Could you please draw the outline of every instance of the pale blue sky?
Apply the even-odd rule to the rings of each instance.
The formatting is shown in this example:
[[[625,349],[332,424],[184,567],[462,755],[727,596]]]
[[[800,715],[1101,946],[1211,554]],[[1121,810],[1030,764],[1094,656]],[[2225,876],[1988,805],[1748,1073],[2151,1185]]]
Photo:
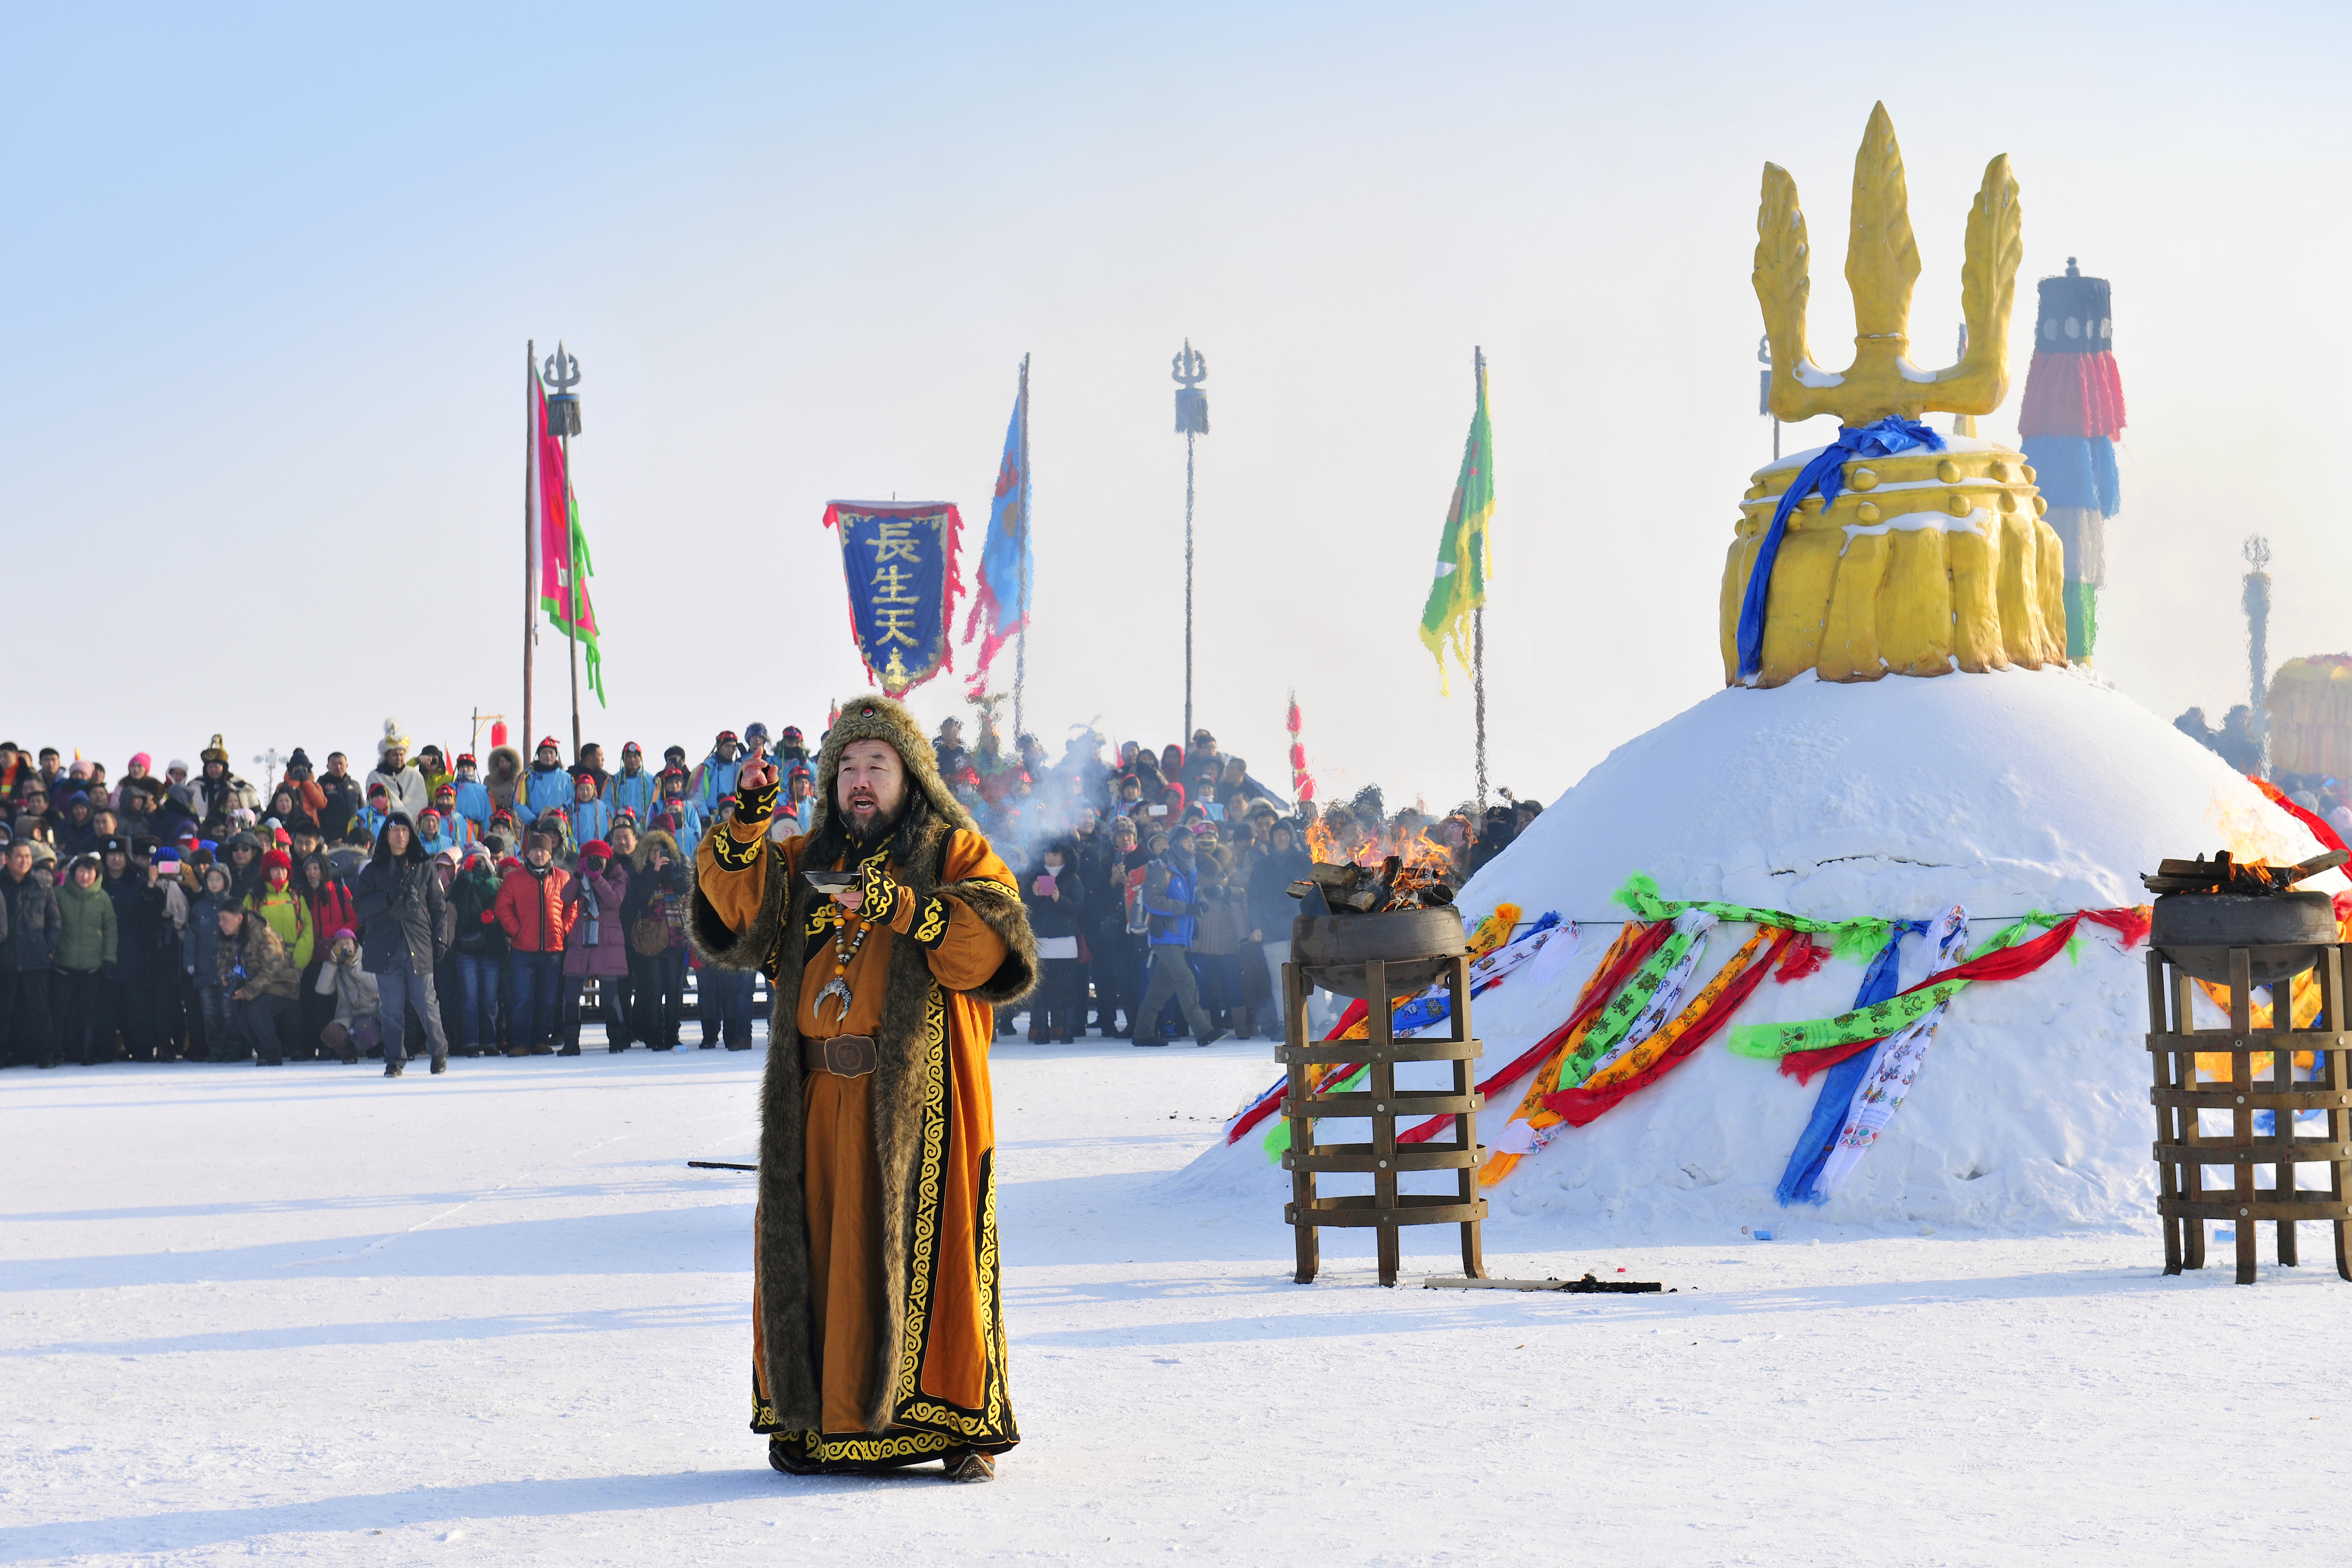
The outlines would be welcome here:
[[[1958,321],[1958,234],[1986,160],[2011,154],[2025,204],[2018,385],[2038,279],[2073,256],[2111,279],[2130,414],[2101,666],[2158,712],[2234,700],[2245,684],[2234,575],[2249,528],[2274,538],[2274,657],[2352,647],[2343,595],[2352,556],[2331,487],[2347,336],[2344,12],[2318,7],[2029,6],[1840,13],[1723,7],[596,8],[52,8],[0,5],[0,506],[11,548],[9,737],[121,759],[134,747],[190,757],[218,729],[241,760],[271,744],[358,750],[387,717],[456,744],[470,708],[519,710],[521,345],[564,338],[585,368],[577,482],[598,563],[611,712],[588,711],[590,738],[704,748],[719,726],[822,722],[826,698],[858,689],[825,500],[897,492],[959,500],[977,539],[1021,353],[1034,353],[1037,587],[1030,721],[1052,742],[1073,718],[1164,742],[1180,719],[1182,441],[1171,432],[1168,359],[1187,334],[1208,354],[1213,433],[1201,445],[1199,719],[1275,775],[1284,690],[1297,687],[1327,791],[1370,781],[1443,805],[1469,789],[1468,697],[1444,700],[1412,629],[1469,413],[1471,345],[1489,354],[1498,453],[1489,700],[1497,781],[1549,798],[1613,745],[1717,688],[1716,586],[1738,493],[1769,446],[1755,407],[1754,211],[1763,161],[1792,170],[1813,226],[1815,352],[1838,366],[1852,328],[1841,271],[1851,160],[1874,99],[1886,100],[1906,153],[1923,262],[1913,330],[1929,360]],[[561,644],[541,643],[539,729],[562,730]],[[961,689],[941,679],[915,699],[934,715]],[[2013,441],[2015,395],[1982,433]]]

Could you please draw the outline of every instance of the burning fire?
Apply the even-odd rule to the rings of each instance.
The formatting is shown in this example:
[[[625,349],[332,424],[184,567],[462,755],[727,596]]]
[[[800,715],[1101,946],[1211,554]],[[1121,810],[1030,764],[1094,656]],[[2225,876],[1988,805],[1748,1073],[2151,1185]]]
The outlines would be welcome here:
[[[2206,817],[2231,852],[2234,862],[2243,868],[2264,868],[2293,863],[2301,858],[2261,805],[2252,801],[2232,801],[2217,787],[2213,792]]]
[[[1338,809],[1310,824],[1305,836],[1312,859],[1326,864],[1349,864],[1371,868],[1381,867],[1391,855],[1400,860],[1402,870],[1438,879],[1454,880],[1454,860],[1446,848],[1418,833],[1401,832],[1392,823],[1378,823],[1370,831],[1352,816]],[[1336,831],[1330,824],[1334,816],[1341,825]]]

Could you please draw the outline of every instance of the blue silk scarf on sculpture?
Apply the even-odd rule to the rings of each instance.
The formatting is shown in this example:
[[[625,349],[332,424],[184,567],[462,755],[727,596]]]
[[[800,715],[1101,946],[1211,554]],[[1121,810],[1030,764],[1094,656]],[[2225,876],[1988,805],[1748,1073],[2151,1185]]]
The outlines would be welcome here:
[[[1837,439],[1810,459],[1782,495],[1761,541],[1746,586],[1738,626],[1738,669],[1743,679],[1760,674],[1762,643],[1770,576],[1790,516],[1807,495],[1819,491],[1827,506],[1844,489],[1843,465],[1851,459],[1889,456],[1916,447],[1945,450],[1945,440],[1927,425],[1892,416],[1861,427],[1841,426]]]
[[[1799,1201],[1824,1202],[1814,1188],[1830,1150],[1843,1123],[1857,1086],[1877,1058],[1876,1047],[1837,1062],[1828,1069],[1813,1112],[1795,1148],[1776,1193],[1781,1206]],[[1925,921],[1895,921],[1889,940],[1867,968],[1853,1006],[1858,1009],[1892,997],[1897,991],[1899,949],[1904,937],[1927,934],[1930,922]]]

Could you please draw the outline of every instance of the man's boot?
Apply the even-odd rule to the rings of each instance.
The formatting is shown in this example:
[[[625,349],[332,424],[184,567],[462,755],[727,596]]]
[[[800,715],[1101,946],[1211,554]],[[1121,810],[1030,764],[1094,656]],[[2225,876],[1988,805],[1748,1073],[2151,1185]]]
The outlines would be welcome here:
[[[799,1446],[782,1436],[770,1436],[768,1452],[772,1467],[782,1472],[797,1475],[812,1475],[821,1473],[822,1465],[807,1458]]]
[[[976,1450],[960,1449],[950,1451],[941,1458],[947,1480],[965,1483],[992,1481],[994,1478],[993,1457]]]

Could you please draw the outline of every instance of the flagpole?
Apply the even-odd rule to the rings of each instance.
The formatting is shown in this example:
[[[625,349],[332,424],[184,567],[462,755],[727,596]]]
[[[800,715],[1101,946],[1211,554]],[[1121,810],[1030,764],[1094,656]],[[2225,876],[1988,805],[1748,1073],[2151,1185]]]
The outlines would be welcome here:
[[[1476,734],[1475,753],[1476,803],[1482,816],[1486,808],[1488,784],[1486,724],[1486,699],[1483,665],[1484,643],[1484,608],[1482,605],[1474,611],[1474,686]]]
[[[1473,665],[1475,726],[1475,777],[1477,807],[1482,818],[1486,806],[1488,784],[1485,686],[1484,681],[1484,620],[1485,562],[1477,562],[1481,602],[1474,608]],[[1474,376],[1475,395],[1482,407],[1485,390],[1485,371],[1482,348],[1474,345]],[[1478,542],[1483,547],[1483,532]]]
[[[537,367],[534,341],[527,340],[526,370],[527,374],[524,563],[524,608],[522,733],[525,746],[529,747],[532,722],[532,664],[536,630],[535,600],[533,580],[536,551],[534,501],[538,432],[534,415]]]
[[[1196,435],[1208,433],[1206,396],[1198,387],[1205,376],[1205,358],[1192,347],[1188,339],[1172,363],[1172,377],[1180,386],[1175,397],[1176,429],[1186,436],[1184,715],[1181,748],[1190,751],[1193,733],[1193,688],[1194,445]]]
[[[1193,594],[1194,433],[1187,430],[1187,479],[1185,528],[1185,588],[1184,673],[1184,713],[1181,745],[1188,752],[1192,747],[1193,670]]]
[[[581,758],[578,641],[577,629],[582,602],[577,532],[572,524],[572,486],[569,446],[570,437],[568,430],[562,438],[564,457],[564,516],[569,578],[566,586],[566,626],[570,657],[571,709],[572,748],[575,766]]]
[[[1031,575],[1029,522],[1029,506],[1031,501],[1028,386],[1029,356],[1025,352],[1020,374],[1019,404],[1021,414],[1020,449],[1020,503],[1018,515],[1019,542],[1018,561],[1021,626],[1017,637],[1013,723],[1016,756],[1023,732],[1025,673],[1025,648],[1030,610]]]

